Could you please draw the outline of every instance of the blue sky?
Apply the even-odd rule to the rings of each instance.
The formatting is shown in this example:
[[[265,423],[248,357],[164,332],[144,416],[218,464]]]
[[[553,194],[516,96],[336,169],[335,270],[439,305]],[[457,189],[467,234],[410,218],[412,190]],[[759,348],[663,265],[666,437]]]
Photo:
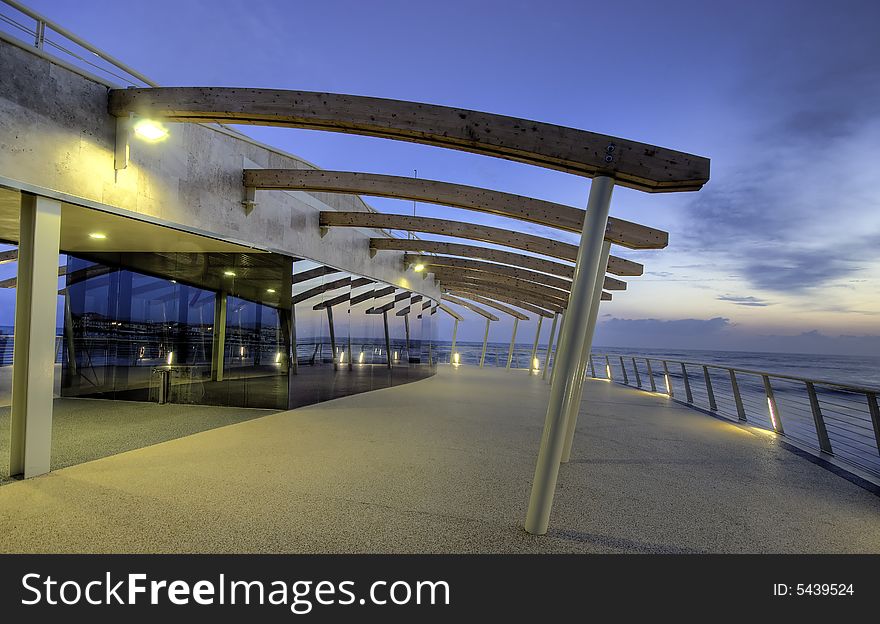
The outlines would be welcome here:
[[[602,307],[597,343],[681,347],[681,327],[691,348],[752,348],[781,343],[786,350],[877,353],[880,345],[880,191],[878,187],[880,128],[880,4],[873,2],[625,2],[337,2],[189,0],[124,3],[99,0],[30,0],[28,4],[164,85],[256,86],[351,93],[459,106],[568,125],[711,157],[713,178],[699,194],[651,195],[617,188],[611,214],[670,231],[670,248],[648,253],[617,249],[613,253],[645,263],[646,275],[628,279],[630,289]],[[350,169],[447,180],[584,206],[590,184],[583,178],[473,155],[391,141],[296,130],[252,127],[247,133],[331,169]],[[458,217],[573,240],[575,236],[490,216],[419,204],[418,215]],[[369,199],[380,211],[412,212],[411,202]],[[481,339],[482,322],[468,318],[459,336]],[[508,321],[493,328],[493,339],[509,340]],[[526,325],[522,335],[528,341],[535,330]]]

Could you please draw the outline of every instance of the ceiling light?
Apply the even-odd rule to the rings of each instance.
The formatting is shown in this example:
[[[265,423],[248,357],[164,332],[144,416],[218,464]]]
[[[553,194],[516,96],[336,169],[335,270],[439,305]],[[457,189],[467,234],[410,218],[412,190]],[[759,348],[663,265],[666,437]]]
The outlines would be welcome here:
[[[107,238],[106,234],[98,232],[91,232],[93,233],[89,233],[89,237],[93,239],[100,240],[106,239]]]
[[[141,119],[135,123],[133,129],[136,136],[148,142],[158,142],[167,138],[170,132],[161,124],[155,121],[148,119]]]

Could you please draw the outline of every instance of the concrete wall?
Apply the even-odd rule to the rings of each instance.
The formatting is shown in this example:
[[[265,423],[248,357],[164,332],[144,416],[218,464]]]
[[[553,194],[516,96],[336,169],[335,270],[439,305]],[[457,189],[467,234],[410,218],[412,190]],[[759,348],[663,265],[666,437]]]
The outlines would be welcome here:
[[[383,252],[370,259],[367,238],[382,234],[345,228],[333,229],[324,239],[319,237],[318,210],[369,210],[360,197],[318,193],[286,192],[257,192],[257,208],[248,216],[242,208],[242,168],[314,168],[308,163],[215,128],[194,124],[170,124],[170,138],[153,145],[132,138],[128,169],[114,171],[115,119],[107,113],[107,85],[87,78],[24,49],[0,39],[0,176],[100,203],[115,212],[161,220],[186,230],[207,232],[221,238],[319,262],[438,298],[439,294],[433,282],[403,271],[401,253]]]

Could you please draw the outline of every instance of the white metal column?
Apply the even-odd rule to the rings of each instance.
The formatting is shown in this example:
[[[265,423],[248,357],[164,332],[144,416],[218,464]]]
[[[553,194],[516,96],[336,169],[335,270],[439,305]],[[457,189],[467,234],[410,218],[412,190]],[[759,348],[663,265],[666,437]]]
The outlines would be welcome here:
[[[566,417],[567,423],[566,440],[561,458],[561,462],[565,463],[569,461],[571,449],[582,398],[584,381],[592,347],[592,341],[598,316],[598,311],[601,304],[601,297],[611,244],[607,240],[603,242],[600,262],[592,295],[592,300],[588,325],[584,338],[581,358],[575,376],[575,382],[572,386],[572,394],[569,411]]]
[[[513,351],[515,346],[515,341],[519,319],[514,317],[514,322],[511,340],[509,350],[506,367],[508,369],[510,369],[513,355]]]
[[[215,293],[214,318],[212,332],[212,373],[211,377],[213,381],[223,381],[224,376],[226,336],[227,314],[227,294],[223,291]]]
[[[454,318],[454,323],[452,335],[452,342],[450,356],[450,364],[453,364],[455,361],[455,352],[457,337],[457,332],[459,320]]]
[[[547,349],[545,357],[544,369],[542,373],[542,379],[546,379],[547,372],[550,364],[550,358],[554,340],[557,324],[560,314],[554,314],[553,322],[551,326],[551,331],[549,336]]]
[[[555,353],[552,362],[552,370],[550,380],[551,387],[555,379],[557,368],[557,363],[559,354],[562,347],[563,346],[562,339],[565,327],[565,323],[567,316],[567,311],[564,309],[560,319],[559,334],[557,338],[557,344]]]
[[[481,354],[479,367],[484,367],[485,358],[487,349],[487,345],[489,330],[490,319],[487,317],[483,344]]]
[[[571,387],[576,381],[575,377],[582,354],[584,339],[588,326],[592,295],[600,261],[614,183],[612,177],[600,176],[593,179],[591,186],[584,224],[574,272],[567,313],[568,321],[564,326],[557,358],[557,373],[551,385],[550,396],[531,493],[525,528],[531,534],[545,534],[547,530],[566,433],[566,417],[568,413],[572,394]]]
[[[22,475],[26,478],[46,473],[50,471],[54,376],[55,343],[58,284],[58,264],[61,218],[61,203],[44,197],[21,194],[20,229],[15,317],[10,438],[10,475]]]
[[[528,366],[529,369],[537,369],[538,367],[535,363],[541,328],[542,324],[543,316],[539,315],[538,320],[537,328],[532,350]]]

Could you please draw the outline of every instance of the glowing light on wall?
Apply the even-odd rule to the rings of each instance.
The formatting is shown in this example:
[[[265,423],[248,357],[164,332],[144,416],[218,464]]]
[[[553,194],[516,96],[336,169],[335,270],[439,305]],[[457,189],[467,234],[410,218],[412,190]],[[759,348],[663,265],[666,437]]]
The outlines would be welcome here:
[[[243,358],[245,357],[246,350],[244,346],[243,346],[241,347],[240,348],[240,357]]]
[[[281,352],[277,352],[275,358],[275,362],[276,364],[280,363],[282,354]]]
[[[96,240],[103,240],[107,238],[106,234],[99,232],[91,232],[93,233],[89,233],[89,237]]]
[[[141,119],[134,124],[133,129],[136,136],[141,139],[148,142],[158,142],[164,140],[169,136],[169,132],[167,128],[161,124],[153,120],[147,119]]]
[[[167,357],[166,361],[168,366],[172,365],[173,359],[173,355],[174,355],[173,351],[169,351]]]
[[[414,270],[416,272],[420,272],[424,271],[425,267],[425,265],[421,263],[419,263],[415,265]]]
[[[399,355],[398,351],[395,351],[393,355],[394,360],[397,361],[399,360]]]
[[[611,369],[609,364],[606,364],[606,376],[609,380],[610,379],[612,378],[612,374]]]
[[[345,352],[343,349],[340,353],[339,359],[339,363],[341,364],[345,362]]]
[[[224,276],[231,277],[235,277],[236,275],[235,271],[227,270],[225,271],[224,272]]]
[[[363,362],[364,364],[365,353],[362,351],[361,351],[358,358],[358,362],[362,364]]]

